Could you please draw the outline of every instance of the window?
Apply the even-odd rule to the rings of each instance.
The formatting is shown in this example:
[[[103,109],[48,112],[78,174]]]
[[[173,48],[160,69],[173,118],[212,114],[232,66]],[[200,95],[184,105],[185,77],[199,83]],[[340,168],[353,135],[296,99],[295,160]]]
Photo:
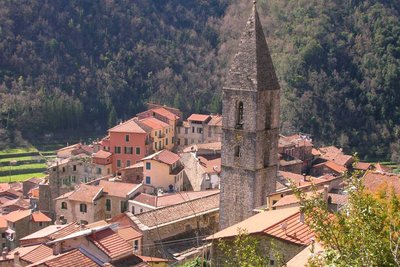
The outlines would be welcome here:
[[[140,213],[144,212],[143,211],[143,209],[140,209]]]
[[[72,176],[72,183],[76,183],[76,176]]]
[[[203,132],[203,128],[199,127],[198,129],[197,127],[197,133],[198,133],[202,134]]]
[[[235,157],[240,157],[241,155],[241,151],[240,146],[235,146],[234,153],[235,153]]]
[[[2,238],[6,238],[6,233],[3,233],[1,234]]]
[[[67,209],[67,203],[66,202],[62,202],[61,205],[61,209]]]
[[[131,161],[129,160],[127,160],[126,167],[130,166],[131,165]]]
[[[136,147],[136,154],[139,155],[140,155],[140,151],[141,153],[140,148],[141,147]]]
[[[39,227],[43,226],[43,222],[39,222]]]
[[[76,165],[73,165],[73,171],[76,171],[77,170]]]
[[[106,206],[106,211],[111,211],[111,199],[106,199],[105,208]]]
[[[121,160],[117,160],[117,167],[121,167]]]
[[[185,128],[185,134],[188,134],[188,128]]]
[[[208,137],[211,138],[211,134],[212,132],[210,128],[208,131]]]
[[[159,132],[159,137],[162,137],[162,134],[160,129]]]
[[[146,184],[150,184],[151,182],[151,180],[150,176],[146,176]]]
[[[133,154],[133,147],[124,147],[124,153],[127,154]]]
[[[236,117],[237,115],[236,128],[239,129],[243,129],[243,102],[240,101],[238,104],[237,109],[237,113]]]
[[[84,212],[83,213],[87,212],[87,205],[86,204],[82,204],[81,202],[80,207],[80,212]]]
[[[107,174],[110,174],[110,168],[107,168]]]
[[[192,127],[192,133],[195,133],[195,127]]]
[[[128,142],[129,142],[129,135],[125,135],[125,141]]]
[[[135,208],[136,207],[132,206],[132,214],[135,214]]]
[[[166,138],[165,141],[165,145],[168,145],[168,138]]]
[[[270,261],[270,265],[273,266],[275,264],[274,260],[271,259]]]
[[[150,170],[151,168],[151,163],[150,162],[146,162],[146,170]]]
[[[62,172],[65,172],[65,167],[63,167],[62,170]]]
[[[162,149],[161,141],[159,141],[159,149]]]
[[[125,201],[121,201],[120,204],[120,209],[121,213],[124,213],[127,209],[127,202]]]
[[[172,137],[171,143],[174,144],[175,139],[174,141],[174,139],[176,138]]]
[[[134,240],[134,250],[137,251],[139,246],[139,244],[138,240]]]
[[[121,154],[121,147],[117,146],[114,148],[115,155],[116,154]]]
[[[97,167],[97,171],[96,172],[97,174],[101,174],[101,168]]]
[[[154,145],[155,149],[157,149],[157,142],[155,142]]]

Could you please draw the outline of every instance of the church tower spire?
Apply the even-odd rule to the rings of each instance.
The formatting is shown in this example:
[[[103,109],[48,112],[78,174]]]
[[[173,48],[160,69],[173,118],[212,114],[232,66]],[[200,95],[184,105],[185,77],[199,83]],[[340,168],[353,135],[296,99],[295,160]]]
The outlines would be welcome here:
[[[276,181],[278,161],[279,110],[280,100],[280,88],[261,24],[255,2],[252,12],[242,33],[238,49],[232,63],[224,86],[222,99],[223,105],[222,169],[221,176],[220,225],[222,229],[241,221],[253,215],[253,209],[266,203],[266,196],[276,190]]]

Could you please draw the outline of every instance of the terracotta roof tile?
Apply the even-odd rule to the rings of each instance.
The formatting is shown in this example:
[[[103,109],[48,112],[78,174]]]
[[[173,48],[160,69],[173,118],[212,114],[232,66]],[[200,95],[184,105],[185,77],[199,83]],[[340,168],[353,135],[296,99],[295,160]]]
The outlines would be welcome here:
[[[339,173],[343,173],[343,172],[347,171],[347,168],[332,161],[328,161],[323,163],[322,164],[331,169]]]
[[[146,133],[146,132],[134,119],[130,119],[130,120],[124,122],[108,130],[110,132],[115,132],[132,133]]]
[[[105,159],[106,159],[112,156],[112,153],[108,152],[109,151],[100,150],[94,154],[93,155],[92,157],[96,158]]]
[[[38,178],[35,177],[31,178],[23,182],[30,182],[36,184],[40,184],[43,180],[42,178]]]
[[[394,189],[395,194],[400,194],[400,175],[370,171],[367,171],[363,177],[362,176],[362,181],[364,185],[366,190],[372,192],[377,192],[380,190],[391,190],[392,187]]]
[[[142,225],[146,226],[150,228],[159,225],[163,224],[167,224],[176,220],[194,216],[194,214],[199,214],[211,212],[219,209],[219,193],[193,200],[162,208],[141,213],[134,216],[138,221]]]
[[[140,122],[146,125],[152,129],[154,130],[158,130],[163,129],[169,127],[170,127],[170,125],[153,117],[150,117],[140,120]]]
[[[54,240],[62,238],[67,236],[73,233],[80,231],[80,226],[78,223],[72,222],[74,223],[69,223],[68,225],[64,227],[60,230],[56,232],[51,234],[48,236],[50,240]]]
[[[162,258],[153,257],[147,256],[139,255],[139,259],[140,258],[145,262],[151,262],[149,263],[154,262],[154,263],[161,262],[169,262],[170,260]]]
[[[187,201],[202,198],[219,193],[219,190],[207,190],[203,191],[187,191],[176,193],[169,194],[165,194],[160,196],[157,196],[141,193],[132,200],[148,205],[153,206],[154,208],[158,207],[162,207],[174,205]]]
[[[0,215],[0,229],[2,228],[6,228],[8,227],[7,220],[3,217],[5,216]]]
[[[18,198],[16,199],[10,200],[1,205],[0,208],[3,208],[8,207],[14,205],[20,207],[22,209],[29,209],[30,207],[30,202],[22,198]]]
[[[390,167],[382,165],[383,164],[377,163],[375,165],[376,171],[381,172],[390,172],[393,170]]]
[[[36,248],[22,256],[21,257],[20,259],[29,263],[34,263],[41,260],[53,255],[53,249],[43,244],[36,247]]]
[[[68,197],[69,200],[76,201],[91,203],[102,191],[102,187],[90,185],[81,184],[79,188],[73,191],[72,192]]]
[[[354,167],[356,168],[354,169],[363,170],[367,170],[373,165],[370,163],[362,162],[358,162]]]
[[[129,227],[122,227],[117,230],[118,235],[128,242],[141,237],[143,236],[143,234],[137,230],[136,230],[131,226],[127,226]]]
[[[239,232],[239,228],[240,229],[246,230],[248,234],[260,233],[272,226],[288,217],[298,213],[299,211],[299,207],[291,207],[283,209],[277,210],[272,210],[261,212],[243,221],[233,225],[218,232],[206,238],[208,240],[230,237],[236,236]]]
[[[50,222],[52,221],[51,218],[50,218],[43,213],[39,211],[37,211],[32,213],[32,221],[35,222]]]
[[[300,211],[290,216],[272,226],[268,227],[264,232],[265,233],[272,236],[289,242],[294,243],[301,245],[307,245],[311,243],[314,237],[314,233],[305,222],[300,220]]]
[[[198,157],[200,163],[204,168],[206,172],[206,173],[210,174],[215,173],[220,173],[221,171],[221,157],[219,157],[211,159],[207,159],[207,157],[201,156]]]
[[[43,263],[45,266],[52,267],[74,267],[78,266],[93,267],[97,267],[101,265],[99,265],[87,256],[77,249],[75,249],[71,251],[66,253],[61,254],[58,256]]]
[[[12,222],[16,222],[26,217],[31,215],[31,210],[16,210],[18,211],[14,211],[6,215],[5,216],[4,218],[8,221]]]
[[[146,157],[141,160],[148,160],[150,159],[159,161],[169,165],[171,165],[175,163],[180,160],[180,156],[170,151],[165,149],[165,150],[160,151]]]
[[[118,182],[113,182],[104,180],[100,180],[99,187],[103,187],[103,192],[104,192],[111,196],[114,196],[122,198],[126,198],[128,194],[129,193],[140,186],[139,184],[128,183]]]
[[[211,119],[207,124],[207,125],[212,126],[222,126],[222,116],[218,114],[216,115],[211,115]]]
[[[171,112],[164,108],[154,108],[156,109],[152,109],[152,111],[164,117],[165,117],[170,120],[175,120],[180,119],[178,118],[180,117],[175,114]]]
[[[112,230],[108,228],[107,229],[94,233],[88,236],[89,240],[91,241],[101,250],[113,260],[115,260],[127,255],[132,254],[133,249],[131,245]]]
[[[203,122],[207,121],[210,117],[210,115],[200,114],[193,114],[186,120],[189,121],[199,121]]]

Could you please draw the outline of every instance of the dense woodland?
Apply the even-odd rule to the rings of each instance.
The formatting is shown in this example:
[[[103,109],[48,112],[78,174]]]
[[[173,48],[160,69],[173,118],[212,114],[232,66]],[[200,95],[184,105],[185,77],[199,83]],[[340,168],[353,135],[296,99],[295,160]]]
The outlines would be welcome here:
[[[228,66],[250,10],[251,1],[237,0],[160,1],[138,0],[132,1],[46,0],[0,0],[0,146],[18,142],[24,137],[30,139],[50,133],[71,132],[78,133],[84,130],[103,132],[120,119],[126,119],[143,110],[147,100],[179,107],[186,115],[192,112],[221,112],[220,95]],[[361,157],[381,159],[390,158],[399,161],[400,140],[400,2],[396,0],[267,0],[258,0],[258,7],[282,89],[282,133],[301,132],[310,133],[317,144],[335,144],[349,151],[359,151]]]

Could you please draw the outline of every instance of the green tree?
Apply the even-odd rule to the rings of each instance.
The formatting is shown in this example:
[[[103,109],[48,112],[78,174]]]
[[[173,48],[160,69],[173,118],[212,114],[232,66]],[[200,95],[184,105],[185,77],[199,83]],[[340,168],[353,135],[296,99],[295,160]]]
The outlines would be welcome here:
[[[348,185],[346,188],[349,197],[348,204],[335,214],[331,214],[328,210],[326,202],[319,195],[312,198],[306,199],[305,193],[296,192],[301,200],[303,210],[307,219],[306,221],[316,234],[317,240],[323,244],[325,251],[309,259],[309,266],[400,266],[400,253],[399,249],[400,241],[399,237],[400,225],[400,200],[393,191],[383,188],[374,194],[365,190],[360,179],[360,173],[356,172],[346,179]]]

